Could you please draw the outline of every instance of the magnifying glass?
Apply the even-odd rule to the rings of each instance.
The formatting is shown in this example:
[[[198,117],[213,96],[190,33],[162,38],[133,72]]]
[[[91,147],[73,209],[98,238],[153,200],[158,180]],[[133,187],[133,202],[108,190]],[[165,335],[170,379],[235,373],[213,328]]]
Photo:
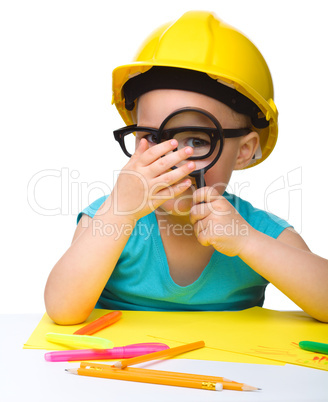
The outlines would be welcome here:
[[[222,154],[225,138],[232,138],[242,136],[247,134],[251,131],[249,128],[231,129],[223,129],[217,119],[211,114],[203,109],[187,107],[175,111],[166,117],[158,129],[134,125],[125,127],[114,131],[114,137],[120,144],[123,151],[127,156],[131,157],[135,150],[136,146],[136,138],[135,133],[138,131],[143,133],[143,137],[152,143],[158,143],[175,138],[179,145],[171,152],[174,152],[187,146],[193,147],[193,155],[186,160],[193,160],[196,164],[196,170],[188,175],[194,177],[198,188],[206,186],[204,175],[218,160]],[[187,161],[183,162],[171,168],[175,169]]]
[[[196,164],[196,169],[189,176],[194,177],[198,188],[202,187],[206,185],[204,175],[217,161],[220,157],[223,149],[224,140],[223,131],[219,122],[210,114],[206,110],[191,108],[183,108],[171,113],[162,123],[159,129],[159,142],[173,138],[177,140],[179,146],[172,151],[174,152],[189,145],[193,150],[193,155],[186,160],[193,160]],[[179,165],[172,167],[173,169],[178,167],[186,161],[180,163]]]

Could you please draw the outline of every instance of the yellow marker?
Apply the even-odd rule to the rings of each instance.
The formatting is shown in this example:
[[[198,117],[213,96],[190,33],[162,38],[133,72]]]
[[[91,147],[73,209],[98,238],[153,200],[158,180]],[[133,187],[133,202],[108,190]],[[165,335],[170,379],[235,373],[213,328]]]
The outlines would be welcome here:
[[[83,348],[100,349],[109,349],[114,347],[114,343],[112,341],[102,338],[92,336],[82,335],[61,334],[57,333],[46,333],[46,340],[51,342],[56,343],[64,344],[71,347]]]

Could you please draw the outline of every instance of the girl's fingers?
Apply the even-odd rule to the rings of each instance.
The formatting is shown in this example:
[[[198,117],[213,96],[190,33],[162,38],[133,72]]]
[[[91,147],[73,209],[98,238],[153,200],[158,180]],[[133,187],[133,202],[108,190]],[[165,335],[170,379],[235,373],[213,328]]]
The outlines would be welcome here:
[[[155,180],[154,179],[154,183],[158,191],[164,188],[166,188],[176,183],[182,179],[187,176],[194,170],[196,166],[194,162],[190,161],[178,168],[169,171],[165,173],[160,176]]]
[[[153,200],[153,202],[156,209],[159,206],[167,200],[172,199],[180,195],[188,189],[192,184],[192,183],[191,179],[186,179],[181,182],[175,184],[171,186],[164,188],[158,192],[154,195]]]
[[[186,147],[177,151],[173,152],[176,147],[177,147],[178,143],[175,139],[169,140],[151,147],[145,139],[141,139],[139,145],[131,159],[137,160],[140,165],[151,169],[151,173],[152,177],[156,177],[163,174],[169,170],[174,166],[178,165],[182,162],[189,158],[193,153],[193,149],[190,147]],[[191,171],[188,168],[186,175]]]
[[[192,207],[190,211],[190,220],[191,224],[195,225],[197,222],[202,220],[205,218],[212,212],[213,208],[211,208],[209,203],[202,203]]]
[[[149,147],[148,143],[146,139],[142,138],[139,143],[139,144],[134,153],[131,157],[131,159],[139,158],[145,151],[149,149]]]
[[[141,139],[138,147],[134,155],[140,157],[140,161],[142,165],[147,166],[158,160],[160,158],[167,153],[171,152],[178,146],[178,142],[174,139],[169,140],[159,144],[153,146],[149,148],[148,142],[147,144],[147,152],[140,147],[143,142],[147,142],[145,139]]]
[[[201,188],[196,190],[193,195],[193,200],[194,204],[198,204],[204,202],[212,202],[218,199],[223,198],[219,193],[214,187],[203,187]]]
[[[167,171],[174,166],[176,166],[187,159],[192,156],[193,152],[192,148],[190,147],[185,147],[185,148],[178,150],[179,151],[169,153],[163,157],[160,158],[156,161],[151,166],[154,177],[159,176],[163,174]]]

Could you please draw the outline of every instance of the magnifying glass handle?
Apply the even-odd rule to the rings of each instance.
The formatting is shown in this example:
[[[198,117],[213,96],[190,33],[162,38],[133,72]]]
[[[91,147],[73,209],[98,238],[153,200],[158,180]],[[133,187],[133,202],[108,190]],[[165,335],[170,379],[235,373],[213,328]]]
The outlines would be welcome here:
[[[198,189],[202,187],[206,186],[206,185],[203,172],[198,172],[194,175],[196,182],[196,186]],[[204,201],[200,202],[203,203],[204,203]]]
[[[205,187],[206,185],[203,173],[201,172],[199,173],[195,176],[196,184],[197,188]]]

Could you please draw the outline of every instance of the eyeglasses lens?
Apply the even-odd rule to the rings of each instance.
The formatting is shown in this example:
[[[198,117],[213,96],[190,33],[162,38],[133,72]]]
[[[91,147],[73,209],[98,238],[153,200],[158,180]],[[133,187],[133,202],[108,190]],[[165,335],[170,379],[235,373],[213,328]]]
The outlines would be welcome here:
[[[124,145],[128,153],[131,155],[135,152],[136,144],[136,138],[132,131],[131,133],[127,133],[124,137]]]
[[[143,131],[143,132],[136,131],[132,132],[132,130],[130,133],[126,133],[124,137],[124,145],[128,153],[131,155],[133,154],[138,146],[141,139],[141,138],[145,138],[147,140],[149,147],[150,147],[156,144],[157,142],[155,134]]]

